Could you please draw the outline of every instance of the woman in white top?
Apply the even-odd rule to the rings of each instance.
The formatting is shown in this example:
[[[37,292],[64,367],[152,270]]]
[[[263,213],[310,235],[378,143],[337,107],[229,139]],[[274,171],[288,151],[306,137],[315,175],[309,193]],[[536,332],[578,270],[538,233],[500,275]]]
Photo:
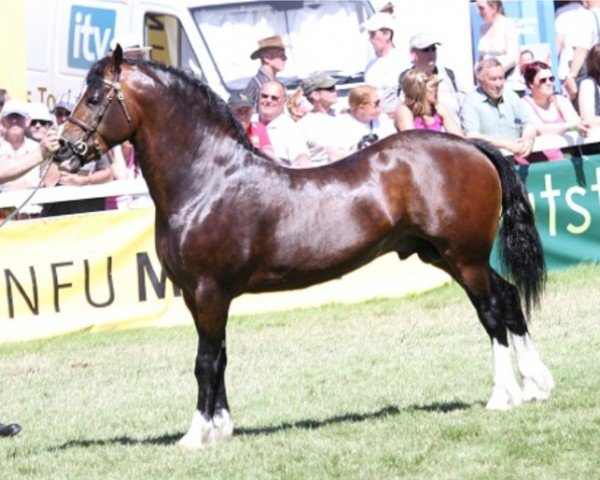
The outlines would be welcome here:
[[[505,73],[505,77],[510,80],[514,74],[517,79],[519,74],[517,66],[519,59],[518,34],[517,27],[515,21],[505,15],[504,9],[502,1],[482,0],[477,0],[477,9],[483,21],[480,31],[478,46],[478,61],[492,57],[496,57],[502,65]]]
[[[588,127],[581,119],[570,101],[564,96],[555,94],[555,78],[549,65],[540,61],[534,61],[525,67],[523,76],[526,84],[532,93],[528,96],[524,96],[522,100],[529,109],[539,135],[561,135],[569,131],[577,131],[581,136],[586,136],[588,132]]]
[[[530,113],[539,135],[562,135],[569,131],[576,131],[583,136],[587,136],[588,126],[581,119],[568,99],[564,96],[555,94],[554,83],[556,79],[552,72],[551,67],[542,61],[534,61],[525,67],[523,75],[525,83],[532,93],[528,96],[524,96],[522,100]],[[549,148],[534,152],[527,158],[531,162],[546,160],[559,160],[565,157],[559,148]]]
[[[393,122],[386,114],[382,113],[381,101],[377,89],[369,85],[359,85],[351,90],[348,97],[349,111],[338,116],[338,130],[342,139],[339,146],[351,152],[362,149],[379,140],[397,132]]]

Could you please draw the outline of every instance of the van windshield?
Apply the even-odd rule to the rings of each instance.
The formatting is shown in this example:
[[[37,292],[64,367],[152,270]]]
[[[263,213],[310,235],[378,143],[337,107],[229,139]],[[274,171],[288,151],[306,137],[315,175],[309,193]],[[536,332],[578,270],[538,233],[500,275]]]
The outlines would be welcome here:
[[[292,89],[298,84],[300,78],[304,78],[314,71],[326,71],[340,79],[340,83],[362,82],[365,65],[373,56],[372,48],[365,33],[361,32],[360,26],[373,12],[368,1],[257,1],[245,3],[225,4],[193,9],[192,13],[205,45],[227,90],[244,89],[260,66],[259,60],[251,60],[250,55],[258,48],[258,40],[275,35],[280,35],[289,47],[286,51],[288,59],[285,70],[278,74],[278,79]]]

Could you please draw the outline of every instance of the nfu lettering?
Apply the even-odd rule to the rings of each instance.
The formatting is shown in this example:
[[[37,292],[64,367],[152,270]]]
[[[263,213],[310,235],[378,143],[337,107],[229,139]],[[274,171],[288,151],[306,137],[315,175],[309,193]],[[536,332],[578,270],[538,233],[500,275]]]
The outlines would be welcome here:
[[[107,53],[110,42],[114,35],[115,17],[115,11],[113,10],[78,7],[74,6],[71,14],[70,43],[70,51],[69,66],[79,68],[88,68],[94,62],[101,58]]]

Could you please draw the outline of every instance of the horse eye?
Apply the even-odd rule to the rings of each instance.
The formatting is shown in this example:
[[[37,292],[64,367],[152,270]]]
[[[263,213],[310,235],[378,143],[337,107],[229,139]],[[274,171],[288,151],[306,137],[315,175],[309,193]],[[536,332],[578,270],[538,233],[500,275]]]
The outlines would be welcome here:
[[[89,106],[96,106],[100,104],[100,99],[98,95],[94,95],[87,99],[86,104]]]

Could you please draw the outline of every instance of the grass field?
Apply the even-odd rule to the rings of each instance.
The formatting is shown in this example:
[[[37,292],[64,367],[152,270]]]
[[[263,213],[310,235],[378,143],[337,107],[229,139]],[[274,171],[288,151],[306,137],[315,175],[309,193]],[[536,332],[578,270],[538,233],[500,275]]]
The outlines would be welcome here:
[[[598,319],[599,266],[581,266],[564,272],[551,274],[542,309],[535,312],[530,327],[544,361],[555,375],[556,389],[549,403],[527,404],[508,412],[490,413],[483,408],[491,392],[491,351],[488,340],[463,292],[455,284],[405,299],[379,299],[356,305],[337,305],[275,314],[233,317],[228,327],[228,390],[236,431],[232,440],[200,452],[182,452],[172,446],[186,431],[195,406],[196,388],[192,371],[197,340],[193,326],[79,334],[43,341],[0,346],[0,420],[20,422],[25,428],[18,437],[0,440],[0,478],[5,479],[320,479],[329,478],[352,479],[600,479],[600,327]]]

